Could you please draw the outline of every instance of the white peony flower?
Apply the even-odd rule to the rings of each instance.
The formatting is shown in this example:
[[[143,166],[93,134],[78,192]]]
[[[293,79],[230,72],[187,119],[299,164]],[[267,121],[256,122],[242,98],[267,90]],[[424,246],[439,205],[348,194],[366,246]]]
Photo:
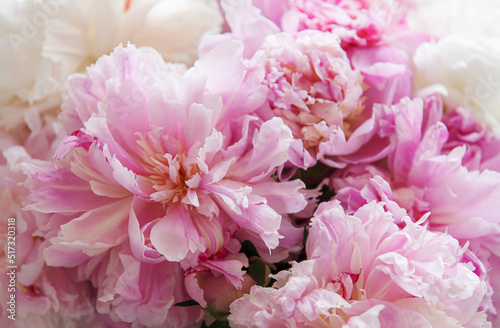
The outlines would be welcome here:
[[[162,54],[166,60],[191,64],[197,58],[197,46],[203,35],[212,32],[218,32],[223,21],[214,0],[50,0],[0,0],[0,102],[0,130],[11,131],[22,124],[27,111],[45,112],[58,109],[65,90],[66,78],[72,73],[82,71],[102,55],[110,53],[118,44],[130,42],[140,46],[152,46]]]
[[[406,21],[409,26],[413,29],[424,31],[434,36],[439,37],[451,34],[457,34],[467,36],[484,35],[488,37],[500,37],[500,25],[496,23],[500,20],[500,10],[499,1],[495,0],[406,0],[412,5],[407,5],[412,9],[407,12]],[[395,0],[385,0],[390,2]]]
[[[486,124],[492,129],[500,130],[500,25],[496,24],[500,16],[500,8],[497,1],[481,0],[470,2],[459,0],[441,0],[435,1],[419,0],[415,11],[410,14],[409,21],[411,27],[426,31],[438,37],[437,41],[422,44],[416,51],[413,59],[417,70],[415,85],[417,95],[423,95],[435,92],[443,93],[446,104],[450,107],[461,105],[470,109],[473,113],[476,120]]]
[[[470,109],[477,121],[484,123],[494,129],[500,129],[500,48],[479,37],[474,40],[459,35],[451,35],[442,38],[436,43],[425,43],[418,48],[414,56],[414,62],[418,71],[415,87],[419,88],[426,87],[419,93],[441,92],[444,96],[446,104],[450,107],[461,105]]]

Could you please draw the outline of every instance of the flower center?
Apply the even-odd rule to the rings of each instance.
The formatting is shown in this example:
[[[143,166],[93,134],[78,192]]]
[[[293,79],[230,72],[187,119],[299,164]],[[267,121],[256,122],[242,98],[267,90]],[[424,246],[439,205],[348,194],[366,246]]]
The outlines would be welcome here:
[[[332,41],[326,39],[317,45],[307,38],[298,37],[291,46],[295,47],[297,53],[294,58],[290,59],[290,53],[275,49],[275,45],[269,45],[268,60],[266,64],[266,78],[264,82],[271,91],[268,95],[271,107],[275,115],[281,117],[291,129],[295,138],[302,140],[306,149],[315,148],[320,144],[329,140],[331,135],[340,127],[347,138],[351,133],[351,120],[359,116],[364,108],[361,98],[363,89],[359,82],[360,77],[353,71],[345,54],[338,44],[333,43],[329,48],[318,51],[317,47],[327,41]],[[337,42],[335,38],[332,42]]]
[[[124,10],[126,13],[129,9],[131,4],[131,0],[126,0],[125,3]]]
[[[186,160],[186,155],[181,143],[177,140],[173,140],[167,136],[163,135],[158,135],[153,131],[146,134],[137,133],[138,138],[137,143],[139,147],[139,152],[143,163],[143,167],[146,172],[143,176],[149,184],[155,191],[151,195],[151,199],[158,202],[165,203],[182,201],[191,187],[196,187],[192,180],[199,176],[199,169],[196,162],[190,163]]]

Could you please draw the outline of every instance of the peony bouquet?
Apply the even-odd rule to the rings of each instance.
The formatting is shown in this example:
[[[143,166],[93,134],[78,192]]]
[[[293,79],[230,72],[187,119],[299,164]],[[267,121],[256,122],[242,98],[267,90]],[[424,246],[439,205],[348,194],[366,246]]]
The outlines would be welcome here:
[[[500,7],[496,0],[165,0],[0,0],[0,242],[0,287],[1,327],[118,327],[270,327],[404,327],[500,327],[500,67]]]

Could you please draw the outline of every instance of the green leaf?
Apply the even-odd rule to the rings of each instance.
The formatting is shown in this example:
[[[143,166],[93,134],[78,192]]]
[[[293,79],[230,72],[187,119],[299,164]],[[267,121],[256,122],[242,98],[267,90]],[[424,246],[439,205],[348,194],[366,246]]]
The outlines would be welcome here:
[[[227,319],[225,320],[217,320],[212,323],[208,328],[230,328],[229,321],[228,323]]]
[[[214,309],[209,306],[205,307],[207,308],[202,308],[203,312],[211,319],[221,321],[227,320],[229,313],[223,313],[218,311]]]
[[[306,189],[314,189],[321,184],[321,183],[326,177],[330,177],[336,169],[329,166],[319,161],[314,167],[311,167],[306,170],[301,169],[297,170],[293,176],[290,180],[301,179],[306,185]]]
[[[336,192],[332,189],[330,189],[327,185],[323,185],[320,191],[321,193],[321,194],[318,200],[318,203],[330,201],[336,194]]]
[[[255,281],[258,285],[262,286],[266,286],[269,282],[269,276],[270,272],[269,266],[259,257],[253,256],[249,258],[249,266],[247,272]]]
[[[256,249],[256,248],[251,241],[247,240],[243,240],[241,248],[239,252],[242,253],[243,253],[249,258],[253,256],[260,257]]]
[[[174,306],[183,307],[195,306],[199,305],[199,303],[193,300],[186,300],[188,301],[179,302],[174,305]]]

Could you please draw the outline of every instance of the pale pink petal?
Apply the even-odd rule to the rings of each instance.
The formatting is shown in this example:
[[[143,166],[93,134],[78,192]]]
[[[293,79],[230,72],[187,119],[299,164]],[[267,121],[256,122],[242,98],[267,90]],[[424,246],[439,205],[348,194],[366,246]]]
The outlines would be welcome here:
[[[245,58],[250,58],[259,48],[267,35],[274,34],[280,31],[277,25],[276,25],[261,14],[259,9],[249,0],[240,1],[230,0],[222,0],[221,4],[224,11],[225,18],[232,32],[226,36],[243,41],[245,45],[244,54]],[[218,36],[211,36],[202,41],[202,49],[207,48],[219,40]]]
[[[198,250],[203,252],[205,248],[199,241],[200,237],[193,223],[189,212],[182,207],[172,208],[167,212],[165,217],[161,218],[155,223],[151,229],[151,243],[156,249],[170,261],[177,262],[185,258],[189,251],[193,253]]]
[[[376,103],[391,105],[396,103],[403,98],[411,96],[412,88],[412,73],[405,52],[395,46],[389,46],[385,45],[366,48],[359,48],[354,50],[350,55],[351,62],[354,67],[360,70],[365,82],[372,86],[365,92],[366,100],[365,105],[370,108]]]
[[[235,172],[231,175],[241,181],[256,182],[268,176],[272,173],[273,168],[277,167],[285,163],[288,158],[287,150],[290,146],[292,139],[292,135],[290,129],[285,126],[280,118],[274,118],[262,124],[261,129],[254,134],[252,142],[253,146],[251,151],[244,155],[233,167]]]
[[[30,173],[32,178],[27,183],[27,187],[33,191],[27,200],[30,204],[28,208],[42,212],[50,213],[53,212],[79,212],[89,210],[109,203],[108,199],[94,195],[88,182],[73,174],[70,169],[66,168],[62,169],[56,169],[49,163],[40,163],[38,164],[29,164],[25,165],[25,172]],[[85,199],[84,203],[80,199]]]
[[[398,327],[412,327],[416,328],[423,327],[436,327],[430,321],[416,311],[413,311],[395,304],[381,301],[369,300],[367,301],[353,303],[350,307],[346,308],[345,312],[352,316],[345,327],[353,328],[356,327],[382,327],[394,325]]]
[[[63,257],[55,256],[59,252],[63,253],[67,250],[68,254],[82,253],[88,256],[95,256],[124,241],[127,236],[128,214],[132,199],[129,197],[100,207],[88,212],[62,226],[57,237],[51,239],[51,244],[44,252],[46,262],[54,266],[68,266]]]
[[[223,127],[228,120],[234,119],[243,115],[251,113],[264,102],[266,90],[260,83],[260,76],[262,68],[256,65],[245,64],[242,57],[244,47],[242,43],[237,41],[227,41],[201,57],[195,64],[196,69],[207,74],[207,83],[206,87],[214,94],[221,96],[224,104],[218,126]]]

